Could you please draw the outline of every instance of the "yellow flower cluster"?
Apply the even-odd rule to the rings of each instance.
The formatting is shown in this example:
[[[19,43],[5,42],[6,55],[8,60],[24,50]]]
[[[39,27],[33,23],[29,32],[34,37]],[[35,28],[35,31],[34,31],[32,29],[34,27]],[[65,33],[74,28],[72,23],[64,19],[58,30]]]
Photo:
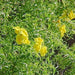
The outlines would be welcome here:
[[[71,20],[75,18],[75,15],[72,10],[71,11],[68,16]]]
[[[47,47],[43,45],[43,41],[44,43],[43,38],[42,40],[39,36],[38,38],[33,39],[35,40],[34,48],[38,54],[39,51],[41,55],[41,56],[45,56],[45,55],[47,52]]]
[[[61,33],[61,37],[65,36],[64,35],[65,32],[66,34],[66,29],[65,25],[62,25],[59,29]]]
[[[72,10],[71,10],[69,14],[68,15],[68,11],[67,10],[63,12],[62,16],[59,17],[59,19],[62,19],[66,21],[69,21],[75,18],[75,15]]]
[[[47,52],[47,48],[48,47],[44,46],[42,48],[41,46],[40,52],[41,56],[45,56],[45,55]]]
[[[65,25],[61,25],[61,21],[59,20],[57,21],[58,25],[57,25],[59,29],[59,30],[61,33],[61,37],[65,36],[64,35],[65,32],[66,34],[66,26]]]
[[[23,28],[20,28],[18,25],[17,27],[13,27],[13,30],[14,28],[16,35],[17,33],[16,40],[17,44],[30,44],[30,41],[28,39],[28,35],[27,31]],[[45,55],[47,52],[47,47],[43,45],[44,43],[43,42],[43,38],[42,40],[39,36],[38,38],[33,39],[35,40],[34,48],[38,54],[39,51],[41,55],[41,56],[45,56]]]
[[[17,34],[16,39],[17,44],[30,44],[30,41],[28,39],[28,35],[27,31],[23,28],[20,28],[18,25],[17,27],[13,27],[14,30],[15,28],[15,33]]]

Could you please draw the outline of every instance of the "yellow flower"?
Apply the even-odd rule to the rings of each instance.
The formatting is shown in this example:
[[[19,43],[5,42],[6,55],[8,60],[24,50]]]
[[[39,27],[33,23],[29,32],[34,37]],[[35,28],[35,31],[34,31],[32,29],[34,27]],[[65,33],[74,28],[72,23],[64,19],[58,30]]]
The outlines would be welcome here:
[[[18,44],[22,44],[23,42],[24,37],[19,34],[16,36],[16,43]]]
[[[65,36],[64,35],[65,32],[66,34],[66,29],[65,25],[62,25],[59,29],[61,33],[61,37]]]
[[[48,47],[44,46],[40,49],[40,52],[41,56],[45,56],[45,55],[47,52],[47,48]]]
[[[65,30],[66,26],[64,25],[63,24],[60,28],[60,31],[66,33],[66,28]]]
[[[23,28],[22,27],[20,31],[24,33],[24,35],[28,36],[28,35],[27,31]]]
[[[30,40],[29,42],[28,37],[21,34],[19,34],[16,36],[16,40],[17,44],[30,44]]]
[[[38,53],[39,51],[41,56],[45,56],[45,55],[47,52],[47,47],[43,45],[45,44],[41,44],[43,43],[43,38],[42,40],[40,37],[34,39],[35,41],[35,43],[33,47],[36,51]]]
[[[23,44],[28,44],[29,46],[30,42],[28,39],[29,38],[25,39],[24,38]]]
[[[41,45],[37,43],[34,44],[34,48],[38,54],[39,50],[40,52],[41,46]]]
[[[63,21],[70,21],[71,19],[74,19],[72,18],[73,17],[73,11],[70,12],[70,14],[68,15],[68,11],[67,10],[63,11],[63,14],[59,17],[59,19],[62,19]],[[67,15],[68,15],[68,16]],[[74,18],[75,18],[75,17]]]
[[[36,43],[37,43],[41,45],[43,41],[43,39],[42,39],[39,37],[34,39]]]
[[[62,19],[63,21],[69,21],[75,18],[75,15],[71,9],[71,12],[69,14],[67,14],[68,12],[67,10],[63,12],[63,14],[59,17],[59,19]],[[68,16],[67,16],[68,15]]]
[[[18,25],[17,27],[13,27],[14,30],[15,28],[15,32],[17,35],[20,31],[20,27]]]
[[[62,33],[61,31],[61,37],[65,36],[64,35],[63,31]]]
[[[28,39],[28,35],[27,31],[23,28],[20,28],[18,25],[17,27],[13,27],[14,30],[15,28],[15,33],[17,34],[16,39],[17,44],[30,44],[30,41]]]
[[[15,33],[18,34],[19,32],[23,32],[24,34],[24,35],[28,36],[28,35],[27,31],[23,28],[20,28],[18,25],[17,27],[13,27],[14,30],[15,28]]]
[[[75,15],[72,10],[71,11],[68,16],[71,20],[75,18]]]

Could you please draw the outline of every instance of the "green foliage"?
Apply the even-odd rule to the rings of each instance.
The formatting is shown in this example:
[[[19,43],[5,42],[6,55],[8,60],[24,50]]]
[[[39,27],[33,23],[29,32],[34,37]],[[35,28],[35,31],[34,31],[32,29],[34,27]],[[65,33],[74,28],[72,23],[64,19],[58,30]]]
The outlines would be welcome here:
[[[75,38],[75,20],[72,20],[68,22],[66,21],[61,21],[62,26],[64,23],[66,26],[66,32],[64,37],[62,38],[61,38],[59,30],[57,26],[58,25],[57,21],[63,12],[64,10],[68,10],[68,11],[72,10],[75,12],[74,6],[75,4],[74,0],[63,0],[63,4],[57,2],[57,0],[4,0],[0,0],[0,75],[60,75],[60,71],[62,71],[64,75],[75,75]],[[29,45],[23,45],[25,44],[20,45],[16,44],[15,38],[16,40],[16,35],[13,29],[13,26],[18,26],[26,29],[29,35],[29,39],[31,42],[31,44]],[[48,49],[48,51],[46,55],[47,56],[41,57],[39,53],[38,55],[35,51],[33,47],[34,43],[34,38],[36,38],[37,37],[41,37],[44,39],[44,43],[47,47]]]

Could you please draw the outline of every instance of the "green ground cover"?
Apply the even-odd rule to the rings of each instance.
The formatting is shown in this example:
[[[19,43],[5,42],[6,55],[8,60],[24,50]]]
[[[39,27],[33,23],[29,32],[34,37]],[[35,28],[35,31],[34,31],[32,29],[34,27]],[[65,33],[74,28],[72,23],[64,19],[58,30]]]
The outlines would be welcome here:
[[[63,0],[62,3],[57,1],[58,0],[0,0],[0,75],[75,75],[75,13],[75,1],[73,0]],[[27,29],[26,30],[28,34],[28,39],[30,40],[30,44],[29,45],[25,44],[22,44],[20,45],[16,43],[16,34],[13,28],[14,27],[18,26],[21,28]],[[39,52],[38,54],[35,49],[33,47],[35,43],[34,38],[38,38],[36,37],[40,37],[44,40],[44,44],[47,48],[47,53],[43,56],[42,57]],[[65,25],[65,28],[61,29],[60,27],[62,26]],[[73,11],[73,13],[70,12]],[[68,16],[70,15],[71,17]],[[60,35],[62,34],[63,36]],[[64,13],[64,17],[63,15]],[[60,18],[61,17],[63,18]]]

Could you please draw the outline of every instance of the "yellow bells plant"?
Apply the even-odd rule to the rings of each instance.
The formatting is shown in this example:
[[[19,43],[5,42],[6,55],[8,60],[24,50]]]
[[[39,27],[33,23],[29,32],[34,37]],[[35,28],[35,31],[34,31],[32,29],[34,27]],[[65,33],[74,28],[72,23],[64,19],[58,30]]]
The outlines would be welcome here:
[[[41,46],[41,45],[37,43],[34,44],[34,48],[38,54],[39,50],[40,52]]]
[[[71,11],[68,15],[68,16],[71,20],[75,18],[75,15],[72,10]]]
[[[21,28],[18,26],[12,28],[14,29],[16,34],[17,34],[21,31],[22,32],[26,35],[28,36],[28,35],[27,31],[23,28]]]
[[[47,52],[47,48],[48,47],[44,46],[43,39],[40,37],[34,39],[35,41],[35,43],[33,47],[37,53],[41,52],[40,53],[41,56],[45,56],[45,55]]]
[[[17,44],[30,44],[30,41],[28,40],[28,36],[26,36],[23,32],[18,34],[17,33],[16,40]]]
[[[23,44],[25,44],[29,45],[30,43],[30,42],[27,37],[25,40],[24,38]]]
[[[56,22],[58,23],[57,26],[58,27],[60,32],[61,32],[61,37],[65,36],[64,35],[65,32],[66,34],[66,26],[65,25],[61,25],[61,21],[59,20]]]
[[[66,26],[65,25],[61,25],[63,26],[59,27],[59,29],[61,33],[61,37],[65,36],[64,35],[65,32],[66,34]]]
[[[64,10],[62,14],[59,18],[60,19],[62,19],[64,21],[69,21],[70,20],[67,16],[68,11],[66,10]]]
[[[37,53],[38,52],[39,52],[41,48],[43,41],[44,40],[40,37],[34,39],[35,43],[34,46],[33,46]]]
[[[22,44],[22,39],[21,35],[17,35],[16,38],[16,43],[18,44]]]
[[[12,28],[14,29],[16,34],[18,34],[19,33],[21,28],[18,26]]]
[[[41,45],[43,43],[43,39],[39,37],[34,39],[36,43],[40,44]]]
[[[64,21],[69,21],[75,18],[75,15],[72,10],[71,10],[69,14],[68,15],[68,11],[66,9],[61,16],[58,18],[61,19]]]
[[[25,35],[28,36],[28,35],[27,31],[23,28],[22,27],[20,31]]]
[[[47,48],[48,47],[44,46],[40,49],[40,54],[41,56],[45,56],[45,55],[47,52]]]
[[[23,28],[21,28],[17,26],[18,27],[14,27],[15,31],[16,35],[17,33],[16,39],[16,43],[19,44],[30,44],[30,41],[28,39],[28,35],[27,31]]]

